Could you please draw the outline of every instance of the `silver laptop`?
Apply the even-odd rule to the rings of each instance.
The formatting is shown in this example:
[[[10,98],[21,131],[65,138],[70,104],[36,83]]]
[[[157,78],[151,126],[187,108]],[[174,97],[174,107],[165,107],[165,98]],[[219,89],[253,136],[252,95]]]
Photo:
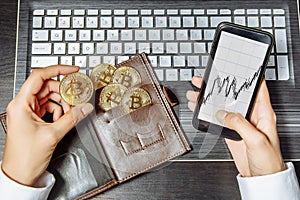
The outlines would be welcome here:
[[[300,138],[300,63],[299,10],[299,1],[294,0],[234,1],[169,0],[157,1],[124,1],[120,0],[100,1],[42,0],[19,0],[17,52],[15,74],[15,94],[19,91],[20,87],[32,69],[55,64],[67,64],[81,66],[80,71],[89,75],[92,69],[99,63],[119,63],[140,52],[146,52],[161,83],[171,89],[178,98],[180,103],[175,109],[178,118],[193,147],[193,151],[179,158],[179,160],[231,160],[230,154],[223,139],[212,137],[205,133],[195,130],[192,125],[192,112],[187,108],[186,91],[195,89],[190,82],[193,75],[202,75],[205,69],[215,29],[219,22],[227,21],[265,30],[271,32],[275,37],[276,44],[272,52],[265,75],[270,91],[272,103],[278,117],[278,130],[281,140],[282,152],[285,159],[300,159],[300,149],[297,144]]]

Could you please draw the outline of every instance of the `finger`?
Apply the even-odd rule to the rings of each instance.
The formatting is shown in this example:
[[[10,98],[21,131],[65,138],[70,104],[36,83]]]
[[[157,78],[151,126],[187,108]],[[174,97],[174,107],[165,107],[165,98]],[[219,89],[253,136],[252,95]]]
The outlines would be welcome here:
[[[189,91],[191,90],[187,91],[186,96],[186,97],[189,101],[196,102],[197,102],[198,96],[199,96],[199,92]]]
[[[202,77],[198,76],[193,76],[192,80],[192,84],[197,87],[200,88],[201,88],[203,78],[202,80]]]
[[[22,93],[22,96],[26,98],[37,94],[41,89],[45,81],[59,75],[65,75],[79,71],[79,67],[64,65],[54,65],[56,66],[51,66],[41,69],[36,69],[32,71],[32,72],[21,88],[20,93]]]
[[[37,98],[40,99],[41,99],[47,96],[51,93],[53,92],[58,93],[59,93],[59,86],[60,82],[58,81],[54,81],[56,80],[48,79],[50,80],[46,80],[43,85],[41,89],[37,95]]]
[[[236,131],[242,138],[245,142],[247,146],[252,146],[252,144],[254,144],[258,141],[262,141],[263,139],[267,139],[265,135],[257,130],[254,126],[249,123],[241,114],[237,113],[228,112],[223,110],[219,110],[216,114],[216,118],[228,128]]]
[[[64,113],[68,112],[70,110],[71,106],[71,105],[66,102],[62,99],[60,94],[56,93],[52,93],[49,95],[49,99],[50,99],[60,104],[63,108]]]
[[[79,105],[72,108],[64,115],[58,120],[54,123],[52,124],[54,129],[56,130],[55,133],[56,133],[59,140],[64,137],[64,135],[68,132],[78,123],[83,119],[89,114],[91,113],[94,108],[92,104],[88,103],[87,104]]]
[[[194,112],[196,105],[196,103],[194,102],[189,101],[188,104],[188,108],[192,111]]]
[[[62,110],[61,106],[60,106],[53,102],[49,102],[48,100],[48,102],[42,105],[41,108],[41,116],[45,115],[46,112],[52,113],[53,115],[53,120],[54,122],[58,120],[62,115]]]

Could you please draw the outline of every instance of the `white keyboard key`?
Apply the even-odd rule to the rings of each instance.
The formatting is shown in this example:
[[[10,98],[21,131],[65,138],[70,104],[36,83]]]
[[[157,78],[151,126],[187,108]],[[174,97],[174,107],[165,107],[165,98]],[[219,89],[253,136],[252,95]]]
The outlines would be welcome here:
[[[274,9],[273,12],[275,15],[284,15],[285,11],[282,9]]]
[[[197,20],[197,27],[208,27],[208,17],[204,16],[200,16],[202,17],[197,17],[196,22]]]
[[[54,54],[58,55],[62,55],[66,53],[66,43],[54,43],[54,51],[53,49],[54,53]]]
[[[217,27],[217,25],[221,22],[231,22],[231,18],[232,17],[228,16],[217,17],[214,16],[210,18],[211,20],[211,27]]]
[[[287,41],[286,30],[284,29],[275,29],[275,41],[277,53],[287,53]]]
[[[231,10],[227,9],[221,9],[220,12],[221,15],[231,15]]]
[[[205,72],[205,69],[201,68],[198,68],[194,69],[194,76],[199,76],[203,77]]]
[[[41,28],[42,26],[42,17],[33,17],[33,28]]]
[[[45,17],[44,20],[44,27],[47,28],[55,28],[56,26],[56,17]]]
[[[51,41],[62,41],[63,37],[63,35],[62,30],[51,30]]]
[[[125,10],[123,9],[118,9],[114,10],[114,15],[125,15]]]
[[[185,65],[185,56],[173,56],[173,66],[176,67],[184,67]]]
[[[211,30],[204,30],[204,39],[207,40],[211,40],[212,41],[214,37],[215,31],[214,29],[209,29]]]
[[[163,30],[163,40],[169,40],[173,41],[174,39],[174,30],[173,30],[169,29],[171,30]]]
[[[244,25],[245,27],[246,23],[246,20],[244,16],[236,16],[238,17],[234,17],[234,23],[241,25]]]
[[[71,65],[72,65],[72,59],[73,61],[72,56],[61,56],[60,59],[60,64]]]
[[[97,43],[97,54],[105,54],[103,55],[108,54],[108,43]]]
[[[217,15],[218,14],[218,10],[216,9],[207,9],[207,14],[210,15]]]
[[[101,15],[106,15],[110,16],[112,13],[113,12],[109,9],[102,9],[101,11]]]
[[[169,18],[169,23],[171,28],[177,28],[181,27],[181,18],[176,16],[173,16]]]
[[[178,43],[174,42],[172,43],[166,43],[166,53],[171,54],[177,54],[178,52]]]
[[[267,15],[271,15],[271,11],[272,13],[271,9],[260,9],[260,14]]]
[[[118,56],[117,59],[117,63],[120,63],[128,60],[129,58],[129,56]]]
[[[154,12],[154,15],[164,15],[165,14],[165,10],[161,9],[156,9],[152,12]]]
[[[138,46],[138,53],[140,53],[144,52],[148,54],[150,54],[150,43],[139,43]]]
[[[257,15],[258,13],[258,9],[247,9],[247,14],[251,14],[249,15],[253,14],[251,15]]]
[[[51,54],[51,52],[52,44],[50,43],[33,43],[32,46],[32,54],[40,55],[44,55]]]
[[[80,52],[80,43],[68,43],[68,54],[79,54]]]
[[[279,55],[277,57],[277,61],[278,67],[277,65],[278,75],[278,79],[281,80],[288,80],[289,78],[289,73],[288,56],[286,55],[283,56]]]
[[[84,28],[84,17],[73,17],[73,22],[72,25],[73,23],[73,28]]]
[[[110,53],[113,54],[122,54],[122,43],[110,43]]]
[[[154,69],[154,70],[159,81],[164,81],[164,70],[160,69]]]
[[[110,65],[115,65],[115,56],[103,56],[103,63],[112,64]]]
[[[245,14],[245,10],[243,9],[237,9],[235,10],[234,11],[234,15],[244,15]]]
[[[89,28],[98,28],[98,18],[96,17],[87,17],[86,20],[86,27]]]
[[[274,55],[271,55],[269,58],[267,66],[275,66],[275,60]]]
[[[56,56],[32,56],[31,62],[31,66],[32,68],[39,67],[45,67],[53,65],[57,65],[58,63],[58,57]]]
[[[118,30],[107,30],[107,40],[110,41],[117,41],[119,38],[119,34]]]
[[[151,15],[152,11],[149,9],[143,9],[140,11],[141,15]]]
[[[100,28],[111,28],[112,26],[112,18],[110,17],[100,17]]]
[[[96,41],[104,41],[105,37],[104,32],[104,30],[93,30],[93,40]]]
[[[176,69],[167,69],[165,70],[166,76],[166,81],[177,81],[178,79],[178,70]]]
[[[121,40],[124,41],[132,41],[133,37],[132,34],[132,30],[121,30]]]
[[[99,13],[100,12],[96,9],[91,9],[87,11],[87,14],[90,15],[98,15]]]
[[[89,62],[89,67],[93,68],[98,65],[99,65],[101,61],[100,60],[100,56],[89,56],[89,60],[88,58]]]
[[[194,43],[194,53],[207,53],[206,50],[205,43],[201,42],[203,43]]]
[[[134,9],[129,9],[131,10],[127,10],[127,14],[130,15],[138,15],[138,10]]]
[[[155,20],[155,27],[167,27],[167,18],[165,17],[156,17]]]
[[[192,69],[180,69],[180,80],[183,81],[191,81],[192,79]]]
[[[70,16],[71,14],[71,10],[69,9],[64,9],[60,11],[60,14],[64,16]]]
[[[203,55],[202,57],[201,55],[201,61],[202,67],[206,67],[207,65],[209,56],[207,56]]]
[[[149,40],[152,41],[159,41],[160,39],[160,30],[150,30],[148,31],[149,35]]]
[[[131,28],[138,28],[139,26],[139,17],[128,17],[128,27]]]
[[[261,27],[272,27],[272,20],[271,16],[261,16]]]
[[[33,15],[37,16],[41,16],[45,14],[45,11],[43,10],[34,10],[33,13]]]
[[[188,30],[176,30],[176,39],[179,40],[188,40]]]
[[[150,62],[153,67],[157,67],[157,56],[148,56],[148,58]]]
[[[171,56],[159,56],[159,66],[162,67],[171,67]]]
[[[276,70],[272,68],[267,68],[265,72],[265,79],[268,80],[276,80]]]
[[[114,17],[114,27],[119,28],[125,28],[125,17]]]
[[[181,15],[191,15],[192,13],[191,9],[181,9],[180,12]]]
[[[52,10],[47,10],[47,15],[52,15],[53,16],[58,15],[58,10],[54,9],[53,10],[51,9]]]
[[[66,30],[65,33],[65,40],[68,41],[76,41],[77,35],[77,34],[76,30]]]
[[[195,14],[193,15],[204,15],[205,11],[204,13],[204,9],[194,9],[193,13]]]
[[[285,21],[285,17],[281,16],[275,16],[274,19],[274,26],[277,27],[285,27],[286,25]]]
[[[152,53],[155,54],[163,54],[164,52],[164,43],[152,43]]]
[[[129,43],[125,43],[124,46],[124,53],[127,54],[136,54],[136,43],[131,42]]]
[[[33,30],[32,37],[32,41],[48,41],[49,38],[48,34],[48,30]]]
[[[141,41],[145,41],[146,39],[146,30],[135,30],[135,40]]]
[[[191,40],[201,40],[202,38],[202,34],[200,29],[198,30],[199,29],[194,29],[192,30],[191,31]]]
[[[167,12],[168,15],[178,15],[178,10],[176,9],[168,9]]]
[[[94,54],[94,43],[82,43],[82,54],[90,54],[88,55]]]
[[[79,41],[90,41],[91,39],[91,30],[80,30],[79,33]]]
[[[183,17],[183,27],[193,27],[195,26],[194,22],[195,24],[194,20],[194,17]]]
[[[75,59],[75,64],[74,62],[75,66],[78,66],[82,68],[86,67],[86,56],[76,56]]]
[[[199,56],[188,56],[187,59],[187,65],[190,67],[199,67],[200,65],[200,60]]]
[[[70,24],[70,17],[59,17],[58,20],[58,27],[61,28],[70,28],[71,27]]]
[[[180,53],[192,53],[192,43],[187,42],[185,43],[180,43]]]
[[[249,28],[250,27],[259,27],[259,20],[257,16],[252,16],[247,18]]]
[[[208,42],[210,43],[207,43],[207,52],[210,53],[212,44],[212,42]]]
[[[145,28],[152,28],[153,26],[153,17],[142,17],[142,27]]]

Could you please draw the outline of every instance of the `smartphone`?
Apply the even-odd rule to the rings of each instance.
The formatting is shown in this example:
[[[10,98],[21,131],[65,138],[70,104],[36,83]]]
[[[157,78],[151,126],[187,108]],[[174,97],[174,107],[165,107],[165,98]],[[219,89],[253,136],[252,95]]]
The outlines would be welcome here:
[[[241,113],[248,121],[254,101],[265,71],[267,64],[274,42],[273,35],[267,32],[231,23],[223,22],[218,25],[213,41],[207,66],[203,77],[203,81],[194,114],[193,119],[193,126],[197,129],[202,131],[220,135],[227,138],[235,140],[241,140],[239,134],[232,130],[225,127],[216,119],[215,115],[218,110],[226,110],[230,112],[236,112]]]

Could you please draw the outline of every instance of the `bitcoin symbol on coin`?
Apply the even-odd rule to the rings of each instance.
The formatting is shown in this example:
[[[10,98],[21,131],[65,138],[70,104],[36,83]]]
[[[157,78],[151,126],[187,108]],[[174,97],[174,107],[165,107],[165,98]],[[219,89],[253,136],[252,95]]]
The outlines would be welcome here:
[[[126,87],[129,88],[140,84],[141,82],[141,77],[139,73],[136,69],[133,68],[128,66],[124,66],[117,69],[116,70],[114,73],[112,80],[113,83],[121,84]]]
[[[101,64],[97,66],[92,70],[90,77],[93,82],[96,90],[97,89],[101,88],[107,85],[111,82],[112,78],[113,75],[116,69],[117,68],[109,64]]]
[[[76,105],[88,102],[91,98],[93,94],[94,90],[93,82],[92,82],[88,76],[82,73],[73,73],[66,76],[62,79],[60,83],[59,90],[60,94],[64,101],[65,101],[71,105]]]
[[[121,103],[123,108],[126,113],[130,113],[131,112],[146,105],[151,104],[151,98],[148,92],[142,88],[133,88],[126,91],[123,96],[122,99]]]
[[[114,107],[118,106],[121,101],[122,97],[124,93],[127,89],[126,87],[120,84],[110,84],[106,86],[103,89],[100,94],[99,101],[100,106],[106,111],[109,110]]]

